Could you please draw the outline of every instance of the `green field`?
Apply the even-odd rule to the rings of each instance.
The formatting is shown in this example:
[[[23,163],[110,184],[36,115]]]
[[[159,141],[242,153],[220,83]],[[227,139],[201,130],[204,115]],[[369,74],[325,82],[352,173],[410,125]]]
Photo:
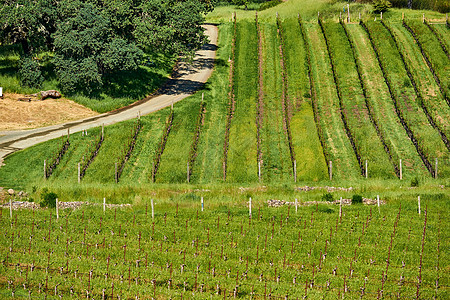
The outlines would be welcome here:
[[[308,298],[374,298],[419,297],[423,299],[447,299],[449,295],[448,262],[449,258],[448,223],[445,218],[449,211],[449,198],[440,191],[429,192],[421,198],[421,215],[417,213],[416,191],[403,190],[403,194],[392,195],[390,191],[381,199],[389,202],[379,208],[375,206],[358,205],[344,206],[339,218],[339,205],[323,204],[299,207],[297,213],[294,206],[275,208],[267,207],[263,193],[253,192],[252,215],[250,219],[245,195],[237,193],[193,192],[168,198],[156,197],[154,220],[148,195],[130,208],[107,208],[105,214],[100,206],[87,206],[77,210],[60,210],[58,220],[54,210],[14,210],[11,220],[7,209],[1,209],[0,225],[4,229],[0,239],[1,264],[0,293],[2,298],[17,297],[47,298],[68,297],[116,298],[167,299],[230,298],[234,297],[260,299],[271,297]],[[290,195],[303,200],[317,196],[318,192],[297,192]],[[200,196],[204,196],[205,210],[201,211]],[[333,192],[335,198],[349,193]]]

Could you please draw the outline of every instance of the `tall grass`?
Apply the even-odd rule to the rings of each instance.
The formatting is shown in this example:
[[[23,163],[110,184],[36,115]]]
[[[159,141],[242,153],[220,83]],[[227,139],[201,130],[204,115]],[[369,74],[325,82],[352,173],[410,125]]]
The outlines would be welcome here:
[[[377,134],[373,123],[371,122],[370,113],[366,104],[362,86],[359,79],[357,67],[355,63],[352,50],[343,28],[340,24],[332,22],[328,22],[323,24],[324,33],[329,43],[330,55],[335,74],[338,92],[341,98],[341,108],[348,123],[349,130],[355,141],[355,145],[363,167],[362,172],[365,176],[365,159],[370,163],[371,176],[383,178],[387,178],[395,176],[394,169],[384,148]]]
[[[383,78],[383,74],[378,64],[376,56],[371,46],[371,42],[361,26],[349,24],[346,27],[353,42],[358,62],[361,67],[361,76],[366,87],[367,99],[371,108],[373,117],[377,122],[379,130],[384,137],[387,146],[394,162],[399,167],[400,158],[403,162],[402,170],[404,178],[409,178],[413,176],[426,176],[427,172],[414,146],[405,131],[395,111],[394,104],[389,93],[389,90]]]
[[[433,174],[432,167],[430,161],[434,158],[440,158],[445,160],[448,155],[448,151],[437,132],[428,122],[424,113],[420,111],[416,101],[416,96],[411,82],[401,56],[397,48],[395,41],[391,36],[389,31],[381,24],[376,22],[368,22],[367,25],[370,31],[374,43],[378,50],[381,63],[387,74],[387,79],[391,85],[395,104],[398,110],[399,117],[403,119],[405,129],[410,130],[409,134],[422,158],[430,173]],[[442,175],[447,174],[448,170],[442,169]]]
[[[316,99],[318,108],[317,113],[318,124],[321,128],[323,135],[325,151],[328,159],[332,161],[334,178],[358,178],[360,173],[357,160],[352,148],[351,144],[346,134],[343,122],[341,118],[340,111],[339,100],[337,96],[337,92],[333,77],[333,73],[327,50],[326,44],[321,33],[320,28],[318,24],[306,24],[307,32],[311,47],[311,55],[312,73],[314,84],[314,88],[313,92]]]
[[[245,20],[238,22],[237,30],[235,72],[234,75],[236,107],[234,116],[231,124],[228,157],[227,181],[234,182],[255,182],[258,178],[256,142],[256,133],[255,114],[257,99],[258,62],[257,37],[256,26],[254,20],[250,21]]]
[[[292,176],[292,168],[288,144],[286,124],[285,125],[284,100],[284,87],[282,78],[283,72],[281,65],[280,48],[280,43],[277,34],[277,27],[274,22],[261,24],[262,53],[263,67],[263,92],[264,90],[261,138],[262,157],[263,163],[262,170],[264,181],[282,181],[293,180]]]

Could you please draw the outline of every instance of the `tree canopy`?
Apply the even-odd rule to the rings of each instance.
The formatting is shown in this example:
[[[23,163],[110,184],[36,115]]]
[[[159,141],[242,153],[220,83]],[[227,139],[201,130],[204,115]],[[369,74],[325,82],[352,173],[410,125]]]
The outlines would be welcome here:
[[[83,89],[89,92],[102,86],[102,79],[104,75],[122,71],[137,70],[145,51],[170,55],[190,56],[206,41],[201,25],[204,21],[204,15],[213,9],[210,0],[42,0],[0,0],[0,43],[5,44],[20,44],[22,49],[21,66],[27,66],[27,72],[33,71],[40,72],[35,63],[29,61],[41,51],[54,51],[53,63],[62,89],[68,93]],[[29,85],[37,85],[42,80],[28,80],[23,83]]]

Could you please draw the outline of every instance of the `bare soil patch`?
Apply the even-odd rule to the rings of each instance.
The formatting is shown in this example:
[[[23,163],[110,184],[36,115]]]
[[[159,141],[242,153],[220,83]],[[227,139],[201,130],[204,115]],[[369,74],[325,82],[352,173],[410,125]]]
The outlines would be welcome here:
[[[65,98],[55,99],[38,100],[34,97],[31,97],[31,101],[19,101],[18,98],[30,98],[20,94],[15,94],[5,93],[3,99],[0,99],[0,131],[26,129],[30,129],[59,124],[97,115],[97,113],[83,106]]]

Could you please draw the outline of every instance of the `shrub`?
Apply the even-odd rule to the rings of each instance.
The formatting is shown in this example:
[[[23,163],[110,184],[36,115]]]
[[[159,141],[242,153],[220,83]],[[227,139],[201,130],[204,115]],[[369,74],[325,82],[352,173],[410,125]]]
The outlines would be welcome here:
[[[363,197],[360,195],[353,195],[352,198],[352,204],[361,204],[363,203],[362,199],[363,201]]]
[[[43,207],[55,208],[56,206],[56,200],[58,197],[56,193],[48,191],[49,190],[45,188],[41,193],[41,199],[40,206]]]
[[[410,187],[418,187],[419,185],[419,181],[418,177],[414,177],[411,181],[410,185],[412,186]]]
[[[40,69],[39,63],[34,59],[30,57],[23,57],[20,64],[19,75],[20,80],[22,86],[34,88],[39,88],[43,82],[44,78]]]
[[[331,194],[332,193],[326,193],[322,195],[322,200],[325,201],[329,202],[333,202],[333,198]]]
[[[375,0],[373,3],[373,12],[376,13],[386,12],[388,9],[392,7],[392,5],[389,1],[385,0]]]

